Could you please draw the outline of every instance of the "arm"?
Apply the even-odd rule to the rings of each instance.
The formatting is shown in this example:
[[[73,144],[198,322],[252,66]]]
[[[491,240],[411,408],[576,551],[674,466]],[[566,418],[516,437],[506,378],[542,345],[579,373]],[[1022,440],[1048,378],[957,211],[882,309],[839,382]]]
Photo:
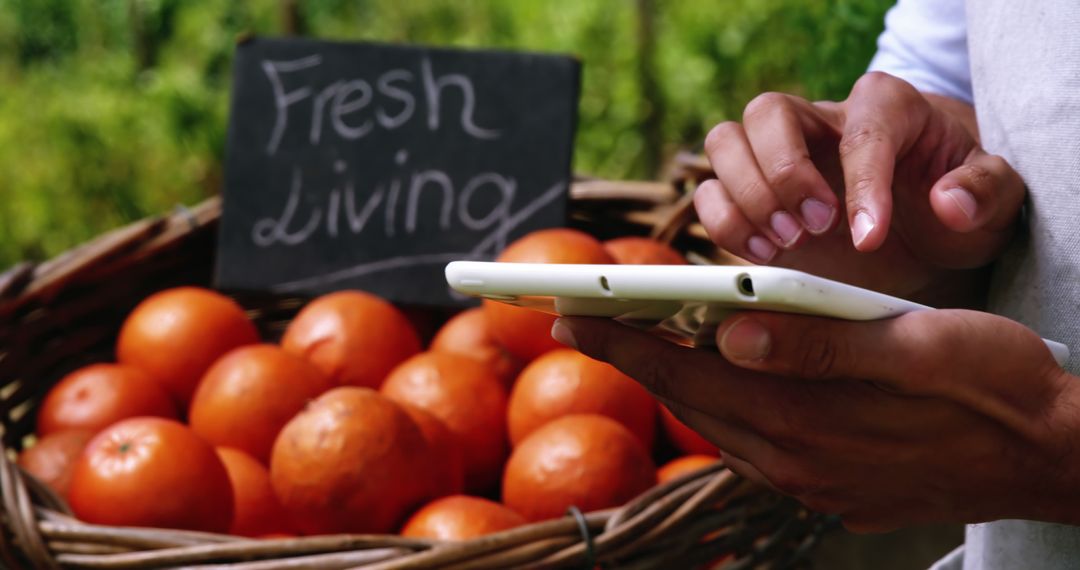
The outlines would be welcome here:
[[[604,319],[559,319],[552,334],[596,359],[607,360],[651,390],[682,420],[724,450],[725,461],[736,471],[793,496],[813,509],[840,515],[849,528],[868,532],[933,521],[976,522],[1015,517],[1080,525],[1080,455],[1080,380],[1058,368],[1036,333],[1005,318],[967,311],[921,311],[875,322],[851,322],[774,313],[744,312],[726,321],[716,333],[720,352],[683,348]],[[862,78],[845,102],[812,102],[772,93],[748,105],[743,122],[717,126],[707,145],[718,180],[703,184],[695,198],[702,221],[715,242],[738,254],[753,256],[748,239],[766,239],[764,260],[923,300],[993,259],[1008,238],[1024,193],[1021,179],[1005,162],[980,150],[968,88],[949,92],[949,85],[918,50],[932,43],[899,32],[918,41],[891,44],[889,31],[882,38],[882,51],[900,54],[891,63],[881,55],[874,61],[907,81],[875,72]],[[962,8],[961,0],[903,0],[891,14],[946,4]],[[877,217],[869,228],[850,223],[864,209]],[[803,213],[798,206],[810,198],[820,203]],[[774,218],[783,222],[780,232],[770,226]]]

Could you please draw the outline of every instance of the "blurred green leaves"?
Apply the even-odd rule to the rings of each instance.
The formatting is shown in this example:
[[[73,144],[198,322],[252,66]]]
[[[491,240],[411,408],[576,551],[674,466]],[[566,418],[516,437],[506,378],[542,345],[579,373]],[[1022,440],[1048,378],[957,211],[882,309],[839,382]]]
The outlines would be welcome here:
[[[646,100],[639,64],[641,3],[630,0],[254,0],[227,2],[212,0],[8,0],[0,3],[0,269],[21,259],[48,257],[131,220],[195,202],[219,190],[232,51],[238,33],[276,35],[291,28],[318,37],[573,53],[585,63],[574,170],[613,178],[652,177],[650,148],[660,148],[663,155],[697,146],[709,127],[722,120],[739,117],[746,102],[760,91],[787,91],[813,98],[842,98],[870,59],[888,0],[655,0],[652,15],[655,83],[659,85],[659,100]],[[649,112],[660,112],[662,141],[647,141],[643,125]]]

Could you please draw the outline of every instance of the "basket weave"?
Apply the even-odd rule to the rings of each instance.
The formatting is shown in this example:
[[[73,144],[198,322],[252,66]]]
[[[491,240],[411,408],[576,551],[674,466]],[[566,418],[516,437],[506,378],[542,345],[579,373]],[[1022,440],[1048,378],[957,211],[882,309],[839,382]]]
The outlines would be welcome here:
[[[632,568],[688,568],[735,554],[726,568],[800,568],[826,527],[826,521],[792,501],[746,483],[719,464],[656,487],[618,509],[570,515],[463,542],[447,543],[388,535],[348,535],[266,540],[175,530],[98,526],[76,520],[64,502],[38,481],[21,471],[12,460],[34,428],[34,407],[55,382],[78,366],[112,360],[114,342],[124,317],[147,295],[172,286],[210,284],[220,201],[214,197],[197,206],[115,230],[42,264],[23,263],[0,275],[0,568],[145,568],[186,567],[255,570],[310,568],[537,568],[613,566]],[[709,167],[698,155],[681,155],[675,160],[669,182],[615,182],[578,178],[571,189],[572,223],[599,236],[649,233],[701,261],[731,261],[711,246],[700,226],[694,223],[688,188],[708,175]],[[305,300],[293,297],[244,294],[236,297],[266,338],[276,338]]]

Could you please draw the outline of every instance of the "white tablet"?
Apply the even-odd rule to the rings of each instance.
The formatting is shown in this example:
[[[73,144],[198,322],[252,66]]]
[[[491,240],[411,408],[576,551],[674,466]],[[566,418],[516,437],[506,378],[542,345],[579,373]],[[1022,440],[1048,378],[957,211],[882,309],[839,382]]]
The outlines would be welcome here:
[[[458,261],[448,264],[445,271],[448,284],[457,292],[566,316],[590,316],[614,318],[622,322],[668,334],[697,346],[714,344],[716,325],[734,310],[748,309],[786,312],[853,320],[876,320],[931,307],[793,270],[763,266],[590,265],[512,263]],[[1070,357],[1066,345],[1046,340],[1047,345],[1060,365]]]

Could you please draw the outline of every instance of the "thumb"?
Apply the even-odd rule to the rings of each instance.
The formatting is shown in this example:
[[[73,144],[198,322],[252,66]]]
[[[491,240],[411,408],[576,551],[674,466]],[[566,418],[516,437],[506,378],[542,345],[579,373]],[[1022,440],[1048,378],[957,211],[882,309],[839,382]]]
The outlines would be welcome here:
[[[986,153],[981,148],[974,148],[969,154],[962,165],[946,174],[935,183],[930,193],[930,202],[935,215],[947,228],[960,233],[983,232],[1008,234],[1023,202],[1025,191],[1023,180],[1002,157]]]
[[[963,310],[921,310],[884,320],[860,322],[776,313],[754,312],[739,314],[722,323],[717,332],[717,346],[728,361],[745,368],[805,379],[847,379],[871,381],[882,387],[908,395],[948,398],[1019,429],[1024,429],[1023,410],[1029,415],[1045,409],[1063,387],[1064,374],[1039,336],[1023,325],[995,315]]]
[[[740,312],[721,323],[716,334],[718,348],[728,361],[741,367],[807,379],[860,379],[876,381],[903,391],[925,395],[940,394],[939,390],[954,382],[954,372],[959,370],[986,378],[1004,377],[1003,390],[1017,387],[1015,379],[1029,375],[1041,368],[1058,369],[1048,348],[1034,332],[1020,324],[999,316],[974,311],[941,309],[913,311],[890,319],[854,321],[770,312]]]

